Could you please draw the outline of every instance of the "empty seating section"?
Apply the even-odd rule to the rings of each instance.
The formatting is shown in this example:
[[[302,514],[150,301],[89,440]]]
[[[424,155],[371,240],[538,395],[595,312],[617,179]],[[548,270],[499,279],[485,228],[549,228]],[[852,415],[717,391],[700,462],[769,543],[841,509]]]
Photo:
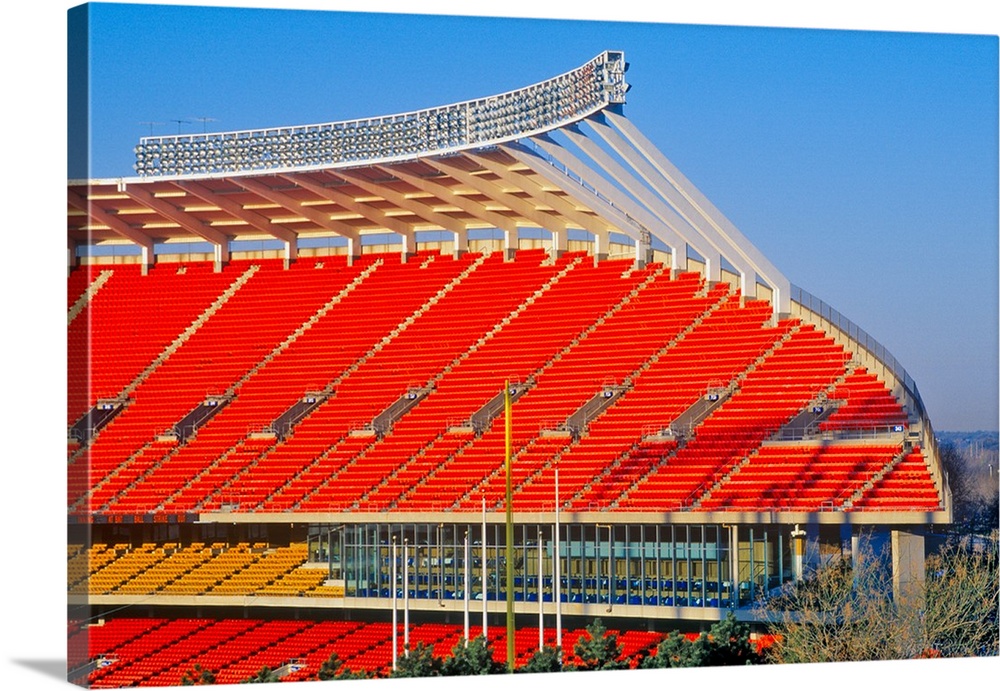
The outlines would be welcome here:
[[[710,309],[718,307],[727,297],[728,287],[720,285],[702,295],[696,295],[702,283],[696,274],[682,274],[675,282],[660,278],[653,286],[642,291],[624,308],[605,322],[552,369],[552,378],[546,374],[545,384],[567,387],[571,378],[578,377],[591,386],[586,393],[595,394],[601,385],[600,375],[612,381],[630,381],[641,387],[643,370],[653,366],[667,348]],[[562,483],[560,489],[561,499],[571,496],[629,450],[642,432],[625,417],[615,417],[621,405],[626,405],[632,391],[626,391],[621,399],[589,423],[585,435],[561,454],[558,461]],[[518,505],[527,508],[551,508],[555,502],[554,468],[549,467],[542,470],[517,490]],[[589,380],[579,372],[586,371],[588,362],[601,362],[601,367],[590,367],[593,374]]]
[[[292,673],[285,677],[285,681],[298,681],[313,678],[322,664],[335,652],[342,662],[375,642],[380,643],[384,640],[380,632],[374,636],[367,630],[369,625],[361,622],[331,621],[320,621],[301,632],[294,639],[300,646],[295,658],[303,663],[304,667],[300,671]],[[358,669],[350,664],[347,669]]]
[[[91,658],[102,657],[110,662],[91,673],[88,681],[91,688],[112,688],[126,686],[179,686],[185,673],[194,674],[195,665],[214,674],[219,684],[241,683],[258,673],[263,666],[275,671],[294,662],[282,682],[314,680],[322,664],[334,653],[347,669],[385,677],[391,672],[393,653],[392,624],[385,622],[369,622],[243,619],[239,620],[181,619],[167,622],[161,619],[114,618],[88,630]],[[463,636],[463,626],[456,624],[423,623],[411,625],[408,638],[411,647],[421,644],[431,648],[435,657],[447,658]],[[641,658],[653,653],[665,634],[651,631],[622,631],[611,629],[606,634],[615,636],[621,648],[620,658],[636,665]],[[524,666],[538,648],[539,628],[519,627],[514,638],[515,667]],[[495,662],[507,664],[507,634],[503,627],[492,627],[487,634]],[[584,629],[563,629],[562,636],[565,664],[577,664],[581,662],[572,650],[579,640],[588,635]],[[541,633],[545,646],[556,646],[557,630],[545,628]],[[397,624],[397,654],[403,656],[405,631],[402,624]],[[483,629],[470,625],[469,638],[477,638]]]
[[[570,510],[649,510],[753,508],[743,494],[767,485],[766,506],[877,508],[892,505],[893,484],[908,470],[893,471],[859,502],[846,502],[863,471],[843,475],[835,452],[789,451],[779,472],[764,442],[821,393],[839,408],[820,424],[820,432],[860,436],[871,430],[899,430],[908,424],[906,412],[878,377],[862,368],[847,370],[848,353],[821,332],[796,320],[773,321],[770,303],[740,298],[727,284],[706,285],[697,273],[675,275],[656,263],[635,271],[630,260],[593,261],[581,253],[568,253],[551,263],[542,251],[521,251],[514,261],[471,253],[457,259],[431,252],[401,261],[399,255],[366,255],[349,267],[344,258],[302,259],[285,269],[280,260],[235,261],[216,273],[211,264],[157,265],[144,277],[136,266],[116,266],[70,326],[70,423],[79,418],[99,396],[116,395],[135,382],[128,406],[84,448],[69,446],[68,503],[77,514],[176,514],[193,512],[478,511],[484,499],[491,508],[503,502],[504,415],[471,419],[511,381],[528,385],[514,405],[513,432],[515,507],[525,511],[551,510],[555,503],[555,467],[560,469],[559,505]],[[170,580],[177,555],[151,552],[133,565],[144,577],[115,583],[98,578],[95,587],[136,589],[183,586],[188,575]],[[229,393],[233,398],[193,434],[164,435],[208,397]],[[616,400],[570,434],[566,425],[581,408],[610,384],[628,384]],[[287,431],[258,435],[310,392],[323,392],[325,399]],[[386,429],[371,430],[373,420],[412,389],[430,392]],[[100,273],[84,267],[70,273],[67,304],[73,305]],[[921,508],[939,500],[931,480],[904,477],[921,488],[908,495]],[[712,388],[729,396],[706,417],[692,408]],[[161,362],[149,366],[215,303],[217,308]],[[316,582],[315,573],[268,585],[278,593]],[[191,552],[192,573],[215,561]],[[876,459],[885,467],[895,456],[887,451]]]
[[[153,440],[131,456],[131,444],[119,444],[113,436],[106,436],[99,451],[87,454],[91,490],[85,498],[91,511],[101,510],[118,495],[128,489],[152,464],[161,459],[177,448],[178,444],[174,439]],[[80,497],[70,496],[71,502]]]
[[[165,558],[165,552],[156,545],[147,543],[126,551],[124,555],[119,556],[98,571],[91,573],[88,580],[90,591],[98,593],[106,593],[114,590],[143,571],[150,569]]]
[[[145,544],[134,547],[121,544],[113,546],[97,545],[69,558],[69,587],[71,592],[95,595],[143,595],[156,594],[193,596],[266,595],[291,597],[311,594],[326,582],[327,569],[307,565],[308,556],[305,544],[271,547],[261,543],[239,543],[235,545],[193,543],[182,547],[175,543]]]
[[[256,561],[256,556],[248,544],[242,543],[228,549],[224,545],[213,546],[212,553],[218,552],[217,556],[206,560],[164,587],[162,593],[178,595],[198,595],[210,592],[214,587],[223,582],[232,574],[240,572]]]
[[[188,664],[197,664],[196,660],[210,651],[217,651],[230,641],[259,627],[264,622],[254,619],[227,619],[213,621],[178,640],[168,643],[144,660],[135,662],[124,669],[135,675],[142,674],[143,684],[155,686],[163,686],[171,684],[178,684]],[[114,683],[114,673],[109,680]]]
[[[182,457],[190,459],[191,468],[175,475],[192,478],[192,482],[167,500],[165,508],[172,511],[191,510],[219,489],[223,495],[236,476],[242,477],[266,448],[274,443],[256,444],[253,452],[236,454],[221,458],[228,446],[254,428],[269,423],[280,416],[308,390],[320,390],[332,382],[339,373],[353,364],[460,271],[466,263],[441,258],[430,262],[422,270],[418,259],[406,264],[392,263],[381,266],[321,317],[286,349],[258,370],[238,388],[236,399],[208,423],[171,463],[174,468]],[[340,344],[340,357],[330,357],[330,343]],[[216,495],[214,508],[221,499]],[[201,473],[207,461],[211,464]]]
[[[118,594],[151,594],[161,590],[169,584],[212,558],[214,552],[201,543],[195,543],[184,548],[174,548],[165,545],[161,550],[162,558],[149,568],[133,572],[127,580],[112,591]]]
[[[539,431],[531,427],[560,425],[609,384],[619,384],[631,379],[638,369],[719,298],[717,293],[707,296],[695,296],[702,283],[696,274],[682,274],[677,281],[663,275],[640,286],[638,292],[615,312],[600,323],[562,356],[537,376],[537,385],[518,400],[515,425],[523,421],[529,435],[538,435]],[[530,482],[553,456],[569,443],[557,437],[529,436],[530,441],[516,458],[513,483],[518,489],[519,506],[532,497],[551,506],[554,500],[547,484]],[[497,473],[468,497],[461,506],[475,509],[483,493],[491,507],[504,497],[504,473]]]
[[[333,453],[339,440],[354,427],[367,423],[411,386],[423,384],[420,359],[413,357],[421,348],[411,340],[399,358],[385,357],[387,351],[421,325],[436,305],[430,306],[431,297],[438,299],[443,286],[460,278],[459,287],[469,278],[460,274],[468,272],[475,276],[474,257],[468,255],[461,262],[440,258],[422,264],[416,261],[392,269],[393,274],[371,276],[380,280],[369,287],[362,285],[350,301],[352,308],[360,311],[349,315],[337,311],[324,330],[307,334],[309,341],[303,344],[315,359],[294,365],[315,378],[317,372],[329,368],[329,381],[344,371],[347,376],[338,381],[336,395],[318,408],[296,428],[294,434],[272,452],[234,479],[241,494],[239,504],[242,509],[253,508],[280,489],[324,453],[324,468],[339,460]],[[330,358],[327,353],[330,342],[350,343],[352,338],[355,345],[342,351],[341,358]],[[293,501],[287,492],[280,499],[281,506],[289,506]],[[419,309],[426,310],[411,323],[407,319]],[[368,384],[351,389],[351,382],[359,380]],[[217,496],[205,504],[210,508],[216,505]],[[366,335],[359,339],[356,332],[367,330]],[[377,343],[381,346],[377,352],[369,353]],[[374,305],[378,306],[376,314],[368,314]],[[404,293],[395,297],[392,293],[401,289]],[[221,486],[228,487],[234,482],[227,480]],[[275,372],[277,379],[284,376],[280,370]]]
[[[88,682],[92,688],[111,688],[135,685],[146,681],[157,671],[163,667],[158,658],[163,657],[175,658],[166,652],[171,646],[192,636],[212,625],[213,621],[209,619],[201,619],[186,618],[173,620],[140,633],[121,645],[101,652],[104,657],[119,661],[91,672]],[[179,677],[175,683],[179,683]]]
[[[146,439],[171,428],[209,395],[224,393],[308,319],[361,269],[335,266],[317,270],[307,263],[297,264],[293,270],[298,276],[292,281],[279,262],[262,264],[260,270],[180,348],[167,359],[135,392],[135,401],[109,425],[115,436],[128,435]],[[161,467],[154,465],[138,484],[113,499],[109,511],[135,513],[152,510],[188,479],[180,469],[176,475],[169,461]],[[192,454],[205,466],[218,455],[213,448],[207,454],[183,451],[175,461],[182,469]],[[200,445],[219,440],[207,427],[198,431]],[[103,433],[97,439],[90,450],[92,456],[101,452]],[[223,449],[237,441],[231,435],[222,439]]]
[[[95,265],[79,265],[70,271],[67,282],[67,310],[69,310],[95,281],[102,271],[109,271],[113,272],[114,267],[102,267]]]
[[[152,632],[166,624],[168,620],[163,618],[131,619],[113,619],[110,625],[99,625],[87,627],[88,655],[92,659],[102,655],[106,655],[132,641]]]
[[[912,511],[939,511],[943,509],[943,505],[939,490],[929,470],[925,456],[919,447],[915,447],[909,452],[869,489],[866,488],[860,498],[853,503],[853,510]]]
[[[214,595],[241,595],[248,592],[255,592],[266,584],[272,583],[306,561],[307,555],[305,545],[293,545],[288,547],[279,547],[261,554],[257,560],[242,571],[233,574],[209,591]]]
[[[69,424],[75,422],[101,398],[116,397],[136,377],[246,270],[246,264],[234,263],[217,274],[209,262],[186,265],[182,274],[174,263],[158,265],[143,277],[137,265],[116,266],[113,274],[79,315],[69,325],[67,337],[67,382]],[[85,266],[72,272],[71,277],[87,275]]]
[[[506,265],[498,255],[492,255],[428,309],[405,330],[338,385],[337,395],[300,425],[291,438],[259,467],[275,468],[271,460],[295,454],[301,460],[289,468],[296,473],[288,486],[275,494],[262,508],[282,509],[298,505],[301,510],[339,508],[351,505],[411,456],[437,433],[426,424],[410,424],[414,410],[398,421],[387,439],[343,440],[314,466],[302,469],[302,465],[355,428],[368,423],[409,389],[436,383],[446,369],[555,272],[557,267],[542,267],[537,256]],[[341,472],[361,449],[373,445],[366,453],[363,465],[357,464]],[[505,275],[511,278],[509,289],[498,295],[495,288]],[[434,419],[437,430],[447,423]],[[303,454],[304,445],[325,444],[316,445]],[[272,491],[282,486],[271,484]],[[417,410],[428,404],[426,399]]]
[[[646,437],[666,428],[712,387],[727,385],[742,373],[784,333],[784,328],[760,328],[771,312],[767,303],[748,301],[743,307],[735,297],[723,303],[668,349],[637,377],[634,387],[590,426],[589,434],[572,450],[560,460],[560,501],[570,508],[581,510],[607,507],[675,450],[677,442]],[[606,444],[621,450],[617,453],[600,451]]]
[[[844,402],[828,419],[820,423],[819,428],[824,431],[856,429],[878,431],[893,427],[905,428],[909,422],[906,413],[882,382],[873,374],[861,367],[847,376],[843,382],[828,396],[832,400],[843,400]]]
[[[540,371],[561,351],[574,344],[584,331],[616,305],[645,278],[646,271],[632,272],[627,279],[620,279],[630,262],[608,261],[595,266],[589,263],[579,263],[560,280],[556,282],[471,356],[460,363],[439,383],[434,402],[441,406],[457,399],[463,401],[465,418],[503,391],[505,381],[525,382]],[[394,509],[417,510],[453,504],[503,464],[504,451],[504,418],[498,415],[484,434],[450,458],[429,455],[441,464],[431,468],[425,480],[405,496],[392,497]],[[514,449],[520,450],[539,434],[539,420],[515,415],[513,427]],[[447,417],[460,417],[454,406],[449,406]],[[530,393],[518,400],[518,410],[527,398]],[[597,290],[601,286],[613,286],[605,290]],[[580,402],[594,394],[591,390]]]
[[[541,255],[530,254],[511,265],[485,266],[470,277],[479,300],[474,306],[481,313],[468,316],[470,328],[460,335],[459,346],[435,356],[439,374],[435,377],[434,389],[427,398],[395,423],[391,434],[368,450],[364,458],[364,466],[357,465],[334,477],[333,481],[302,497],[298,507],[302,510],[346,509],[388,477],[387,485],[378,489],[364,501],[367,509],[384,508],[396,494],[409,488],[393,481],[393,474],[447,430],[449,425],[466,419],[503,387],[501,376],[477,384],[484,393],[451,384],[464,368],[481,357],[480,352],[497,338],[483,339],[529,297],[551,282],[562,271],[568,269],[571,259],[565,259],[552,266],[542,266],[539,262]],[[488,269],[506,269],[503,275],[509,278],[508,289],[491,297],[489,291],[495,291],[497,283],[483,272]],[[449,309],[449,313],[437,313],[436,306],[426,316],[446,319],[458,307],[446,299],[438,305]],[[423,465],[437,456],[425,452],[418,462]],[[350,386],[363,386],[365,381],[351,377]],[[503,333],[520,320],[516,318],[497,333]],[[414,336],[423,331],[419,324]],[[344,458],[338,447],[336,455]]]
[[[323,622],[295,622],[286,636],[274,644],[266,646],[258,646],[258,649],[242,659],[233,661],[224,661],[216,676],[216,683],[228,684],[239,683],[256,674],[265,666],[275,671],[291,661],[315,661],[313,665],[307,665],[304,671],[312,670],[314,676],[319,667],[330,655],[319,659],[314,653],[343,638],[359,628],[363,624],[348,622],[327,621]],[[288,677],[289,681],[294,678],[294,674]],[[286,626],[294,622],[283,622]]]
[[[126,461],[137,450],[163,432],[170,429],[210,394],[221,394],[318,307],[317,300],[331,289],[322,287],[332,281],[346,282],[346,276],[356,272],[333,265],[317,272],[307,262],[296,266],[295,273],[310,278],[290,281],[279,264],[261,264],[259,270],[179,348],[169,357],[133,392],[132,403],[107,426],[76,462],[100,468],[114,468]],[[143,465],[144,471],[155,459],[150,458]],[[177,286],[172,293],[183,294],[181,286]],[[132,474],[128,483],[137,480],[138,474]],[[270,313],[262,307],[272,304]],[[241,263],[245,272],[249,265]]]
[[[690,506],[715,482],[785,424],[811,400],[844,373],[848,354],[823,334],[808,325],[802,325],[790,331],[788,338],[750,371],[740,383],[738,389],[696,429],[693,438],[669,458],[668,462],[638,482],[618,504],[620,509],[634,510],[662,508],[670,510]]]
[[[698,504],[700,510],[731,510],[814,511],[844,507],[844,503],[902,450],[902,444],[854,443],[846,444],[784,444],[762,447],[749,461]]]

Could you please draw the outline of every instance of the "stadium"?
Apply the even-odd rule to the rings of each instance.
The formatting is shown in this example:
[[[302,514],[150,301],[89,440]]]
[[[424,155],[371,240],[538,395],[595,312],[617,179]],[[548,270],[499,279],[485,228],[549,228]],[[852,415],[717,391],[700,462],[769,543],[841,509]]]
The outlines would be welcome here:
[[[421,641],[443,656],[461,639],[487,634],[498,660],[521,664],[543,644],[571,652],[585,625],[598,616],[617,632],[629,659],[650,652],[670,629],[700,630],[729,614],[752,622],[754,603],[832,554],[859,549],[862,539],[885,545],[896,585],[922,580],[925,534],[951,521],[953,501],[916,382],[884,347],[823,301],[791,283],[626,117],[627,63],[623,52],[608,49],[577,69],[513,91],[418,111],[343,122],[142,138],[136,147],[135,177],[68,182],[68,555],[70,680],[96,688],[175,685],[197,664],[222,683],[242,681],[266,665],[286,681],[312,679],[333,651],[348,668],[386,675],[406,647]],[[108,257],[87,253],[97,245],[122,248]]]

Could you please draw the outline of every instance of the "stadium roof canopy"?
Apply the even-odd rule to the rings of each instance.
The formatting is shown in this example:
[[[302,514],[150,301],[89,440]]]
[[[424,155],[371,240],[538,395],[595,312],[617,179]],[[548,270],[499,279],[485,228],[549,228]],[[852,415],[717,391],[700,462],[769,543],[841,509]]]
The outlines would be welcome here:
[[[350,121],[244,131],[144,137],[136,147],[136,177],[68,182],[68,235],[72,257],[77,245],[127,241],[140,247],[144,266],[154,261],[154,244],[166,241],[206,241],[213,246],[217,266],[229,260],[230,240],[275,239],[283,243],[286,260],[295,260],[300,237],[345,237],[349,256],[358,256],[363,234],[389,232],[401,237],[404,254],[415,250],[418,231],[452,233],[456,252],[468,247],[468,231],[485,228],[502,230],[507,248],[516,248],[519,228],[541,228],[550,233],[553,250],[565,249],[569,231],[587,233],[596,258],[606,254],[611,233],[630,238],[640,264],[649,258],[653,247],[669,252],[671,268],[685,270],[689,256],[701,262],[708,280],[721,280],[724,271],[735,276],[744,295],[769,297],[777,314],[790,311],[790,282],[623,116],[627,66],[622,51],[605,51],[584,65],[549,80],[494,96],[418,111]]]

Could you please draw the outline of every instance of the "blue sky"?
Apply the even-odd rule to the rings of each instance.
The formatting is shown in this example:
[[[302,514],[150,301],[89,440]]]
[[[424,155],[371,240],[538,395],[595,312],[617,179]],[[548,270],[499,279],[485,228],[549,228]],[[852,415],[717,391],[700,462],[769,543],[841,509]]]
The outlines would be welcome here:
[[[132,176],[132,148],[140,136],[302,124],[394,113],[478,97],[533,83],[574,67],[606,49],[623,49],[631,65],[626,115],[793,281],[853,320],[892,351],[917,382],[937,430],[997,428],[997,37],[880,31],[702,26],[655,23],[372,14],[332,11],[96,4],[91,9],[91,177]]]
[[[501,4],[422,0],[418,8],[428,13],[587,20],[583,22],[444,20],[435,26],[420,18],[312,16],[303,34],[271,14],[259,31],[227,21],[209,31],[202,22],[111,30],[97,44],[93,100],[95,175],[131,175],[131,147],[148,130],[137,123],[212,116],[220,129],[298,124],[415,109],[519,87],[576,66],[605,48],[624,49],[632,65],[626,114],[791,280],[837,308],[886,345],[916,379],[937,430],[997,429],[997,47],[998,21],[987,2],[968,0],[916,4],[847,0],[811,2],[712,0],[671,5],[641,1],[507,0]],[[56,544],[63,533],[64,452],[65,256],[66,12],[75,2],[20,2],[2,24],[5,104],[4,231],[10,250],[1,275],[6,327],[2,362],[4,418],[9,424],[4,447],[9,492],[2,503],[7,527],[31,520],[32,530],[7,531],[8,553],[30,556],[33,569],[5,568],[1,578],[18,634],[7,641],[0,666],[16,688],[63,688],[65,604],[61,549],[37,549],[46,535]],[[1000,658],[930,663],[839,664],[835,675],[793,666],[765,670],[769,682],[841,689],[844,679],[905,680],[908,689],[941,688],[959,676],[995,676]],[[410,12],[416,4],[396,0],[292,0],[297,8]],[[746,670],[711,670],[718,685],[744,683]],[[587,675],[573,682],[582,689],[607,686],[606,677]],[[212,5],[278,6],[277,0],[214,1]],[[722,28],[726,26],[804,28],[813,30]],[[628,683],[651,684],[652,675],[637,675]]]

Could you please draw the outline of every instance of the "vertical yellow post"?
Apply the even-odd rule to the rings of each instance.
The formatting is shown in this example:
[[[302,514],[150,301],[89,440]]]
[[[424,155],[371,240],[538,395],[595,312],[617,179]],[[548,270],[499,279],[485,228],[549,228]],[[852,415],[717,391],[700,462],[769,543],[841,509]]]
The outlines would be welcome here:
[[[506,613],[507,635],[507,666],[510,673],[514,672],[515,651],[513,565],[514,561],[514,534],[512,518],[512,481],[511,477],[512,455],[512,410],[509,381],[506,381],[504,390],[505,430],[506,512]]]

